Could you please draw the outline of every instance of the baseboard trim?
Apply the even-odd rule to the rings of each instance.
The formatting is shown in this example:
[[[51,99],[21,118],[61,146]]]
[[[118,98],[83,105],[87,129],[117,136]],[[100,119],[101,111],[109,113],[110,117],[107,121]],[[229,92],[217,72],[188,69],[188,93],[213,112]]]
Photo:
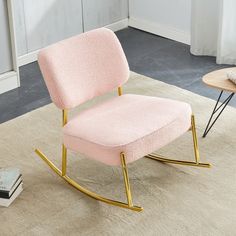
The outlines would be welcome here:
[[[37,51],[34,51],[24,55],[18,57],[18,65],[21,66],[37,61],[37,57],[38,57],[39,50],[35,50]]]
[[[13,71],[9,72],[8,72],[0,75],[0,94],[1,94],[16,88],[19,87],[18,76],[17,77],[17,72]]]
[[[182,31],[178,29],[168,26],[156,23],[131,17],[129,20],[129,21],[128,25],[134,28],[135,28],[152,33],[163,37],[167,38],[183,43],[190,45],[190,33]]]
[[[38,57],[39,50],[35,50],[37,51],[34,51],[24,55],[18,57],[18,65],[21,66],[37,61],[37,57]],[[128,18],[121,20],[117,22],[104,26],[105,27],[111,29],[113,31],[117,31],[128,27]]]
[[[129,20],[128,19],[128,18],[121,20],[111,24],[104,26],[107,28],[115,32],[116,31],[118,31],[128,27]]]

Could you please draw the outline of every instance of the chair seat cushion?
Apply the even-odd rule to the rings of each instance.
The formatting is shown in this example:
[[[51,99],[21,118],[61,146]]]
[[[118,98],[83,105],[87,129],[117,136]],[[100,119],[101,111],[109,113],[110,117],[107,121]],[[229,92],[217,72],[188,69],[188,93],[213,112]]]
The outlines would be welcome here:
[[[120,165],[120,153],[124,151],[127,163],[132,162],[146,155],[155,151],[169,143],[181,135],[188,131],[191,126],[191,117],[192,113],[190,105],[186,103],[168,99],[146,96],[125,94],[127,95],[118,96],[100,104],[94,106],[82,112],[77,116],[72,118],[63,128],[63,141],[65,146],[69,149],[84,154],[88,157],[99,161],[109,165]]]

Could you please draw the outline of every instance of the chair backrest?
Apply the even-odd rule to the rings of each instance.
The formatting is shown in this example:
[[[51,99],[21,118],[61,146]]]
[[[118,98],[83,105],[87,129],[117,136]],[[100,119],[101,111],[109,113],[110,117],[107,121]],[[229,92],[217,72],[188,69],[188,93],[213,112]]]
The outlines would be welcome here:
[[[53,102],[61,109],[69,109],[77,106],[88,100],[117,88],[126,82],[129,76],[129,68],[127,60],[119,41],[115,34],[110,30],[103,28],[93,30],[71,38],[61,41],[41,50],[38,57],[38,61],[46,84]]]

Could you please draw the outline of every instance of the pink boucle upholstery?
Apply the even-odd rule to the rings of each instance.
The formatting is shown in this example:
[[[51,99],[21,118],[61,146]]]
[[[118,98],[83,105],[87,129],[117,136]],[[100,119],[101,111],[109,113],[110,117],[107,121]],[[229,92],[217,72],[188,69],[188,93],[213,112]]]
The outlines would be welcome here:
[[[69,149],[82,153],[91,158],[102,162],[109,165],[120,165],[120,152],[125,153],[127,163],[134,161],[164,146],[186,132],[191,127],[191,109],[189,105],[185,103],[166,99],[136,95],[122,95],[109,100],[84,111],[69,121],[63,128],[63,141],[65,146]],[[129,74],[129,69],[127,61],[121,46],[117,38],[113,32],[105,28],[101,28],[71,38],[57,43],[42,50],[39,54],[39,64],[51,97],[54,103],[61,109],[68,109],[73,108],[97,96],[105,93],[124,84],[128,80]]]
[[[51,97],[53,101],[59,108],[64,109],[73,108],[88,100],[105,93],[121,85],[127,81],[129,76],[129,69],[127,61],[122,48],[117,38],[113,32],[105,28],[101,28],[61,41],[42,50],[39,54],[38,60],[44,78]]]
[[[82,112],[77,116],[71,119],[63,129],[63,137],[65,146],[70,149],[87,155],[89,157],[97,160],[109,165],[120,165],[120,153],[125,152],[127,163],[134,161],[162,147],[175,139],[187,131],[191,125],[191,109],[189,105],[185,103],[167,99],[137,95],[124,95],[116,97]]]

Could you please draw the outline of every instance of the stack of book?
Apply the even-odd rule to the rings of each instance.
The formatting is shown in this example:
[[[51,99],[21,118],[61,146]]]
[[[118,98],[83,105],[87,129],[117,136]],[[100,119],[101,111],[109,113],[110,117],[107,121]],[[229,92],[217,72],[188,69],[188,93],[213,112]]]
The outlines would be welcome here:
[[[19,195],[22,192],[23,188],[22,176],[19,169],[17,168],[0,168],[0,206],[8,207]]]

